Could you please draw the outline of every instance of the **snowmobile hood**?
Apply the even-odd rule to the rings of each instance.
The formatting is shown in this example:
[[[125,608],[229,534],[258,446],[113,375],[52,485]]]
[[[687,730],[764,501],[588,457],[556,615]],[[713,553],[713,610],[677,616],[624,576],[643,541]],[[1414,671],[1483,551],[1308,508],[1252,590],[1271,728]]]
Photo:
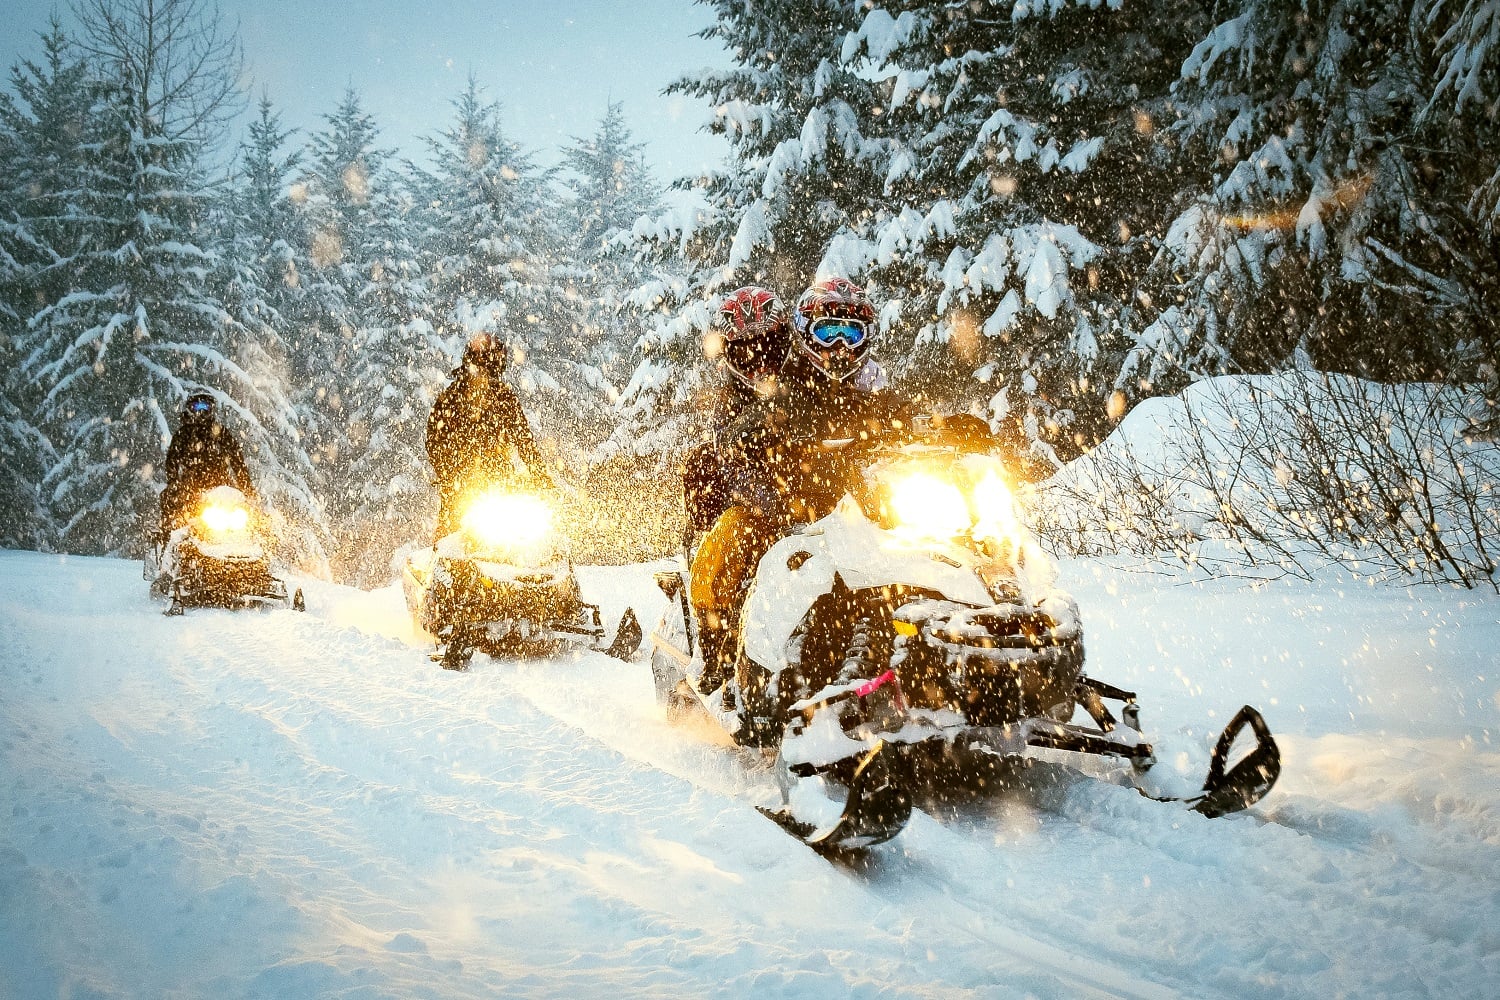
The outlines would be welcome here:
[[[982,607],[994,602],[976,574],[977,556],[958,547],[905,543],[866,518],[853,498],[845,497],[831,514],[798,533],[778,541],[762,559],[743,612],[745,649],[755,661],[773,672],[782,668],[788,639],[815,600],[831,588],[835,574],[852,590],[898,583],[927,588],[948,599]]]

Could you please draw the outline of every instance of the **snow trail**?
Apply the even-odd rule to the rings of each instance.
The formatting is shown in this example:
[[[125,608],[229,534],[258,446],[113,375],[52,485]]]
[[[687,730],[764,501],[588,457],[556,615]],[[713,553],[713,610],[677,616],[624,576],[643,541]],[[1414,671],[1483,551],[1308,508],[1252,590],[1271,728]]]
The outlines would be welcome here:
[[[1492,747],[1500,602],[1439,591],[1349,589],[1334,616],[1331,584],[1165,585],[1095,563],[1066,566],[1085,615],[1092,673],[1138,689],[1168,779],[1200,776],[1214,728],[1243,700],[1259,701],[1281,739],[1288,768],[1272,796],[1248,814],[1211,821],[1054,766],[1032,767],[1013,788],[917,814],[903,835],[854,866],[832,865],[796,843],[751,808],[775,800],[772,778],[738,753],[667,725],[654,703],[648,666],[586,653],[515,663],[478,656],[467,674],[429,664],[394,588],[365,593],[305,580],[309,613],[197,610],[166,620],[131,563],[0,552],[0,782],[9,804],[0,832],[0,993],[10,996],[663,996],[1076,997],[1490,996],[1500,979],[1500,757]],[[662,603],[645,566],[582,570],[611,627],[629,600],[648,630]],[[1445,629],[1413,639],[1412,622],[1444,622]]]

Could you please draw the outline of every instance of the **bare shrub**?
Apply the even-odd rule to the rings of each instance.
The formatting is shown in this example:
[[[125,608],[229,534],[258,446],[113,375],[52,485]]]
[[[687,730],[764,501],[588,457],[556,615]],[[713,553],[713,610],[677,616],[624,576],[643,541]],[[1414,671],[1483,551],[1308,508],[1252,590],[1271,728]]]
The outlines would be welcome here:
[[[1105,444],[1036,489],[1035,528],[1054,549],[1079,555],[1165,553],[1212,571],[1280,572],[1306,576],[1325,563],[1339,563],[1357,572],[1474,586],[1485,582],[1500,590],[1495,551],[1500,534],[1500,447],[1467,433],[1466,398],[1459,389],[1429,384],[1386,385],[1335,374],[1300,371],[1260,377],[1225,377],[1197,383],[1176,400],[1149,400],[1147,413],[1132,416]]]

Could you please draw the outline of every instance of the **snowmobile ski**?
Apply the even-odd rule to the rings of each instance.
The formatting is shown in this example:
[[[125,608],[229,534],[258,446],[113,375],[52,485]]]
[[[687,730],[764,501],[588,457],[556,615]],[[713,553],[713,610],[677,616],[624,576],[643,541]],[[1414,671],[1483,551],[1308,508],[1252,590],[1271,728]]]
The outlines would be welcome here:
[[[1279,748],[1261,714],[1251,706],[1244,705],[1220,735],[1211,756],[1209,773],[1199,794],[1181,797],[1152,795],[1137,785],[1136,790],[1145,797],[1158,802],[1184,804],[1208,818],[1217,818],[1244,810],[1262,799],[1274,785],[1281,771]],[[1256,746],[1226,770],[1226,763],[1238,736],[1248,724],[1256,739]]]
[[[774,811],[758,806],[760,812],[816,851],[826,854],[859,851],[882,843],[898,835],[909,820],[912,810],[912,799],[903,779],[899,751],[880,741],[860,759],[849,786],[848,796],[839,820],[822,830],[797,819],[786,809]]]

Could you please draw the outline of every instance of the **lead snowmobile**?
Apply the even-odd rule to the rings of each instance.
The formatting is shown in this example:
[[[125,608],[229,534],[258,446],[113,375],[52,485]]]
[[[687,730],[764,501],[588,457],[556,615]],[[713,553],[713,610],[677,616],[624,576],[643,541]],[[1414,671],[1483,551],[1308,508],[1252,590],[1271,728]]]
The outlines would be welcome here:
[[[223,484],[200,494],[197,514],[166,537],[155,540],[146,558],[143,576],[151,581],[151,594],[171,598],[166,616],[182,615],[187,606],[241,607],[259,605],[279,605],[306,610],[301,588],[289,596],[285,583],[272,574],[259,519],[240,490]]]
[[[432,658],[450,670],[466,670],[476,649],[493,656],[524,654],[551,655],[569,643],[579,643],[624,659],[634,652],[643,637],[632,612],[627,609],[613,643],[602,648],[605,631],[598,606],[582,600],[566,537],[555,528],[553,507],[539,491],[494,485],[473,490],[461,506],[460,527],[431,546],[409,553],[402,571],[403,593],[415,625],[434,639],[438,647]]]
[[[804,443],[805,460],[842,464],[851,488],[830,514],[783,537],[761,559],[741,614],[741,642],[735,677],[713,691],[700,688],[703,669],[683,571],[658,574],[657,583],[669,597],[668,609],[652,636],[656,696],[674,719],[696,718],[716,723],[740,745],[772,752],[784,799],[780,811],[761,810],[816,850],[836,852],[865,848],[897,835],[909,818],[915,788],[997,763],[1075,757],[1113,758],[1128,763],[1132,781],[1155,763],[1152,747],[1142,737],[1136,695],[1086,675],[1080,614],[1074,598],[1056,587],[1057,568],[1023,528],[999,459],[928,436],[927,442],[860,448],[847,441]],[[1258,711],[1245,705],[1218,739],[1201,793],[1181,801],[1208,817],[1251,806],[1268,792],[1280,772],[1279,750]],[[1248,727],[1255,741],[1247,754],[1234,745]]]

